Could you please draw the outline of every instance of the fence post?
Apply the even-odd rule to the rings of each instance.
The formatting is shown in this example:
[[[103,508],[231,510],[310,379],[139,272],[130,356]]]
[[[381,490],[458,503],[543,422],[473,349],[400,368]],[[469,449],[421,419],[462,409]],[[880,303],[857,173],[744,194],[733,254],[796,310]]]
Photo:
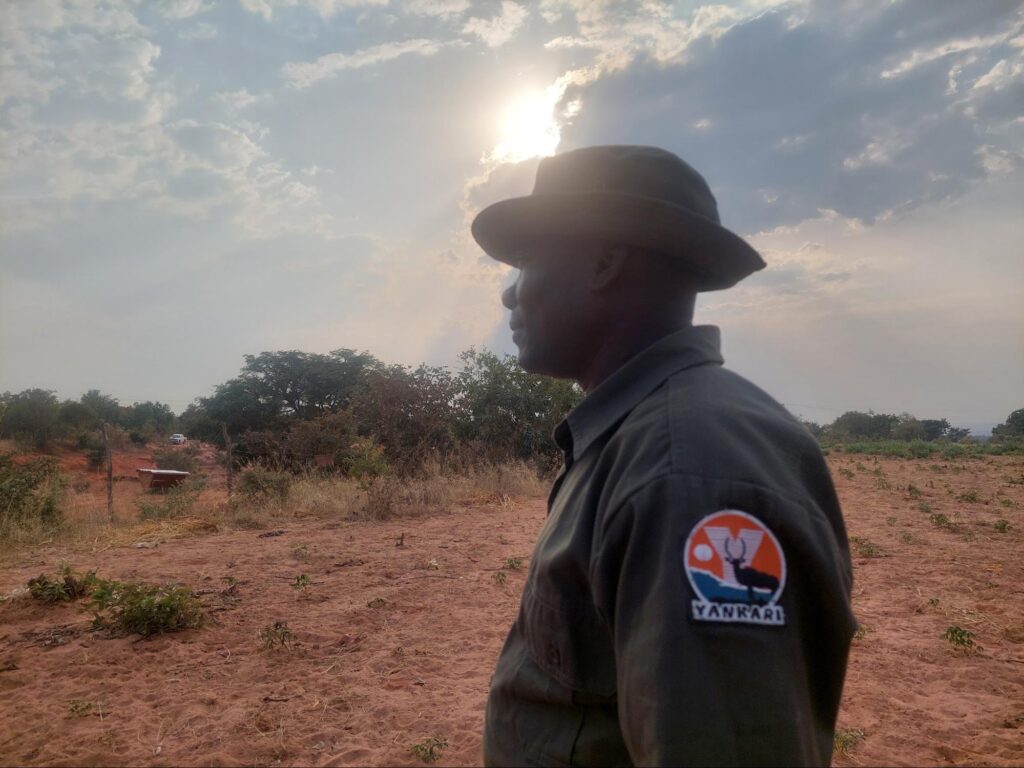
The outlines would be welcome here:
[[[106,462],[107,488],[107,504],[109,520],[113,525],[114,521],[113,500],[112,456],[112,454],[109,446],[107,430],[107,424],[103,423],[101,429]]]
[[[222,432],[227,455],[227,494],[230,499],[233,489],[233,447],[227,430],[226,423],[222,423]]]

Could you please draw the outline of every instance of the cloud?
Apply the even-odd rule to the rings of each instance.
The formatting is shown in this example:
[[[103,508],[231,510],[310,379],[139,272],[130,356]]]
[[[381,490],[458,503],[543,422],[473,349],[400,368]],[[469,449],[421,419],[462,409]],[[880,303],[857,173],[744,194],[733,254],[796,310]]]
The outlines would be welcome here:
[[[324,19],[330,19],[344,10],[372,6],[380,7],[388,4],[389,0],[239,0],[240,4],[246,11],[260,16],[267,22],[271,21],[277,9],[286,8],[305,7],[311,9]]]
[[[695,161],[712,184],[725,219],[743,231],[755,231],[808,218],[821,207],[870,223],[877,217],[900,215],[930,201],[953,200],[994,172],[1017,172],[1017,157],[1024,146],[1024,126],[1016,123],[1024,97],[1024,50],[1012,44],[1024,18],[1014,5],[975,6],[896,4],[813,4],[794,24],[792,4],[766,11],[748,5],[691,18],[666,17],[658,28],[654,11],[615,25],[618,4],[577,11],[578,36],[602,42],[589,69],[567,88],[562,100],[580,102],[579,114],[562,124],[560,149],[600,143],[645,143],[663,146]],[[660,29],[677,29],[675,47],[662,38]],[[577,61],[586,61],[587,49],[580,48]],[[706,119],[714,129],[695,130]]]
[[[181,20],[210,11],[214,7],[205,0],[164,0],[158,7],[160,15],[167,19],[174,20]]]
[[[200,22],[192,27],[182,30],[179,34],[180,38],[186,40],[208,40],[216,38],[218,34],[217,27],[206,22]]]
[[[233,110],[241,110],[259,101],[259,97],[251,93],[246,88],[242,88],[238,90],[229,92],[218,92],[214,98],[221,103]]]
[[[404,13],[413,15],[443,18],[448,18],[461,15],[471,7],[472,3],[468,0],[405,0],[402,4],[401,8]]]
[[[467,21],[463,28],[464,33],[478,36],[491,48],[500,47],[511,40],[526,19],[529,13],[526,8],[510,0],[502,0],[500,14],[490,19],[474,17]]]
[[[294,87],[305,88],[323,79],[333,76],[342,71],[367,67],[390,61],[405,55],[433,56],[446,46],[445,43],[424,39],[413,39],[400,42],[390,42],[348,53],[333,53],[322,56],[311,62],[289,62],[282,67],[282,74]]]

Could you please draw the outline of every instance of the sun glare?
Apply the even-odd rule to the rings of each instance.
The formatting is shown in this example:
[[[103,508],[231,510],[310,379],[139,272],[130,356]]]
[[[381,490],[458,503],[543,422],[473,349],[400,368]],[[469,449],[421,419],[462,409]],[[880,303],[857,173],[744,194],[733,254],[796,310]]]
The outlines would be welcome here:
[[[501,139],[489,157],[496,162],[511,163],[554,154],[560,140],[560,130],[555,118],[554,110],[560,95],[559,89],[550,88],[545,91],[533,91],[521,95],[510,103],[503,112],[500,124]]]

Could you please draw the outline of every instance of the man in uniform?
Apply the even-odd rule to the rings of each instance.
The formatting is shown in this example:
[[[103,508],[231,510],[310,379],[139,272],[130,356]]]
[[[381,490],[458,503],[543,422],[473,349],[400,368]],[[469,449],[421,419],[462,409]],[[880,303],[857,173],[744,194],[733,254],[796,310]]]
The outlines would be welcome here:
[[[720,225],[715,199],[701,175],[670,152],[648,147],[608,146],[573,150],[541,161],[532,195],[492,204],[473,221],[472,233],[486,253],[519,269],[516,283],[502,294],[522,366],[528,371],[577,380],[587,395],[554,432],[565,463],[550,493],[548,517],[536,544],[519,612],[497,663],[487,706],[483,757],[488,765],[627,765],[828,764],[854,621],[850,610],[851,570],[847,538],[828,469],[814,440],[782,406],[746,380],[723,368],[717,327],[691,325],[696,293],[727,288],[765,265],[749,244]]]

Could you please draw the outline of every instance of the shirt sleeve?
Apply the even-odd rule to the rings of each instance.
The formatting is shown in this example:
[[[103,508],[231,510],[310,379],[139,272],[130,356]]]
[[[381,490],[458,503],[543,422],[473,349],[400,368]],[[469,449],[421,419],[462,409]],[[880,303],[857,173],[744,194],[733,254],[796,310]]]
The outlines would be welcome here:
[[[620,727],[631,757],[636,765],[747,764],[827,765],[830,760],[834,727],[854,623],[850,607],[850,562],[844,539],[810,499],[784,496],[755,484],[671,474],[645,485],[601,521],[596,531],[590,577],[595,605],[611,631],[615,656]],[[732,557],[739,570],[726,572],[725,557]],[[781,564],[770,559],[772,546],[780,550]]]

